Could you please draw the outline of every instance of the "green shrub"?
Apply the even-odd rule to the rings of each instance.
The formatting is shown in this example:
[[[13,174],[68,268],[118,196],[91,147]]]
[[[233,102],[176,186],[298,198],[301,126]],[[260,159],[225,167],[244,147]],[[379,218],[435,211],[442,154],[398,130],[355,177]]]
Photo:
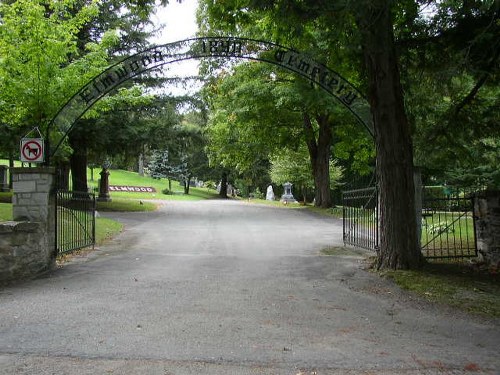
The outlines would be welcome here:
[[[162,194],[168,195],[172,195],[175,193],[167,188],[166,188],[162,190]]]

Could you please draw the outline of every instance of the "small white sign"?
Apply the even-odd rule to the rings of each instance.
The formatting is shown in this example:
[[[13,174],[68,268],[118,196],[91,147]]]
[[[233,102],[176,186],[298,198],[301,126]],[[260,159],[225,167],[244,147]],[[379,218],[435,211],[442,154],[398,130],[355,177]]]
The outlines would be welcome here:
[[[40,163],[44,161],[44,142],[42,138],[22,138],[21,141],[20,148],[21,162]]]

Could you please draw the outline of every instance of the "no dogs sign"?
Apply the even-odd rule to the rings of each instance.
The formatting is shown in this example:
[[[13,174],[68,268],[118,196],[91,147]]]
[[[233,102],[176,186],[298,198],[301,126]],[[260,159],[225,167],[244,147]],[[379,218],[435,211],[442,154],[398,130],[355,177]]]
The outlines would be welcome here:
[[[36,163],[40,163],[44,161],[44,142],[42,138],[21,138],[20,148],[21,160],[23,162]]]

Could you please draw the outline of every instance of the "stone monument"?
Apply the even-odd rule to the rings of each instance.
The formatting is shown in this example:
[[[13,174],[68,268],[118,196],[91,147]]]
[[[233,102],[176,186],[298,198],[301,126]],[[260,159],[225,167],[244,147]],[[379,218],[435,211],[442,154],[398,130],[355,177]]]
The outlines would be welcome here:
[[[102,166],[102,170],[100,173],[101,179],[100,177],[99,186],[99,192],[98,196],[97,201],[104,202],[111,202],[112,200],[109,193],[109,174],[110,174],[108,169],[110,168],[111,164],[109,160],[105,160],[105,161]]]
[[[287,182],[283,184],[284,190],[284,192],[280,200],[281,202],[286,204],[291,203],[297,203],[297,202],[293,195],[292,190],[292,186],[293,184],[289,182]]]

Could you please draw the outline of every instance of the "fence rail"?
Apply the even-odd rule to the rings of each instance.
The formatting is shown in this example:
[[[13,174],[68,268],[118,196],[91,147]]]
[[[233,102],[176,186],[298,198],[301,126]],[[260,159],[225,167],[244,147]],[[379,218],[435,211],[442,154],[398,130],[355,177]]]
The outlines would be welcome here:
[[[473,214],[473,196],[460,191],[453,195],[442,194],[438,196],[429,189],[423,188],[422,215],[421,249],[424,257],[430,260],[443,259],[458,259],[477,257],[477,252],[475,229],[475,222]],[[355,246],[376,251],[379,249],[379,223],[378,192],[376,187],[346,191],[342,192],[343,220],[343,236],[344,244]]]
[[[473,214],[473,199],[471,196],[432,198],[426,198],[424,189],[423,209],[422,216],[422,237],[421,239],[423,255],[429,259],[468,258],[477,256],[477,251],[475,231],[475,224]]]
[[[342,192],[343,220],[343,238],[344,244],[346,244],[372,250],[377,251],[379,246],[379,221],[378,198],[377,187],[346,191]]]
[[[96,202],[94,193],[58,190],[56,193],[56,218],[55,222],[56,228],[56,251],[58,255],[68,253],[81,248],[92,246],[95,244],[95,216]]]

